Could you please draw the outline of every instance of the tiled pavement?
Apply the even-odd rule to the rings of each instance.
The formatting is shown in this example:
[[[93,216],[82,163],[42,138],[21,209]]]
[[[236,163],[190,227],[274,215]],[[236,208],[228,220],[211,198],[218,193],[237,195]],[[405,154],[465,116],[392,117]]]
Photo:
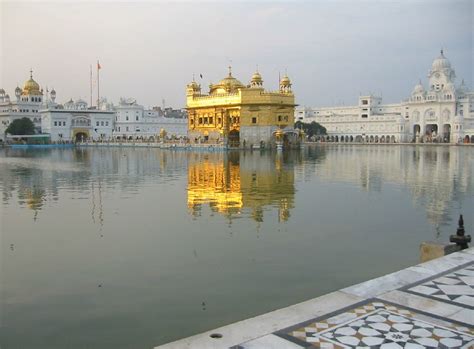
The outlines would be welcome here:
[[[384,348],[390,349],[403,348],[474,348],[474,247],[467,250],[450,255],[391,274],[286,308],[162,346],[163,349],[186,348],[232,348],[236,349],[279,348]],[[219,334],[218,338],[212,338],[210,334]]]

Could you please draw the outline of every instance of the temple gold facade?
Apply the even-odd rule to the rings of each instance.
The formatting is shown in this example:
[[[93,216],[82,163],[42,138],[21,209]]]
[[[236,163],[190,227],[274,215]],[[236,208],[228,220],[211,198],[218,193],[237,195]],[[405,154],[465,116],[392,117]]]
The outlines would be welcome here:
[[[278,211],[278,221],[287,221],[290,216],[290,211],[294,206],[295,189],[293,167],[283,166],[284,158],[281,153],[268,157],[256,157],[246,156],[237,152],[230,153],[211,153],[207,154],[197,153],[190,154],[188,160],[188,176],[187,203],[191,214],[198,215],[203,206],[208,204],[212,211],[218,212],[230,219],[241,214],[247,214],[259,223],[263,221],[265,208],[270,209],[276,207]]]
[[[263,79],[258,71],[254,73],[249,84],[244,85],[232,75],[230,66],[228,76],[216,84],[209,85],[209,94],[202,94],[200,85],[194,81],[187,85],[188,135],[191,143],[200,143],[221,144],[232,147],[251,148],[269,147],[279,143],[289,146],[299,144],[299,132],[294,129],[294,116],[295,100],[290,79],[286,75],[281,79],[278,91],[266,91],[263,86]]]

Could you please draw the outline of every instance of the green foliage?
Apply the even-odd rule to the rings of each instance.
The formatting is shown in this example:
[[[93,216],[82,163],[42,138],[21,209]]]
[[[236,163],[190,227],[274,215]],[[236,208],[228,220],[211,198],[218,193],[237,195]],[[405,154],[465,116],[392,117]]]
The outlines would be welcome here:
[[[11,122],[5,132],[6,133],[12,135],[31,135],[35,134],[35,128],[33,123],[29,118],[25,117],[22,117],[24,118],[13,120],[15,121]]]
[[[320,135],[326,135],[327,133],[326,128],[314,121],[310,123],[306,123],[299,121],[297,121],[294,127],[297,129],[303,129],[307,136],[310,137]]]

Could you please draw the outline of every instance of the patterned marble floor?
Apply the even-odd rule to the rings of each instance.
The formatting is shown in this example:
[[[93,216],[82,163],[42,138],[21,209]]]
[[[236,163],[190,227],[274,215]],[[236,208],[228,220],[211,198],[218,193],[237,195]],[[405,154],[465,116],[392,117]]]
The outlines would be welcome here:
[[[471,262],[460,267],[453,269],[435,277],[420,281],[412,285],[402,288],[403,291],[456,305],[459,305],[469,309],[474,309],[474,263]]]
[[[384,348],[388,349],[403,348],[474,348],[474,329],[468,325],[437,317],[397,305],[375,299],[372,299],[351,307],[346,308],[274,333],[278,336],[292,342],[302,348]]]

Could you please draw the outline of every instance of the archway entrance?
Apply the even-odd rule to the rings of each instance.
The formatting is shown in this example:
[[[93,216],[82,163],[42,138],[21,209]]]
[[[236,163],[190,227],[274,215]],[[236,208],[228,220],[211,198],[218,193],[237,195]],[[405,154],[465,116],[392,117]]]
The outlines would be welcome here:
[[[79,142],[83,142],[87,141],[87,140],[89,136],[87,131],[77,131],[79,132],[75,132],[74,137],[73,135],[74,142],[78,143]]]
[[[429,142],[435,141],[437,139],[438,135],[438,125],[436,124],[427,124],[425,130],[426,140]]]
[[[239,147],[240,143],[240,134],[239,130],[234,129],[230,131],[228,137],[228,143],[229,147]]]
[[[449,124],[444,124],[443,127],[443,142],[447,143],[451,142],[450,141],[451,125]]]
[[[417,136],[421,136],[421,126],[419,124],[415,124],[413,128],[413,140],[415,141],[417,137]]]
[[[466,143],[470,143],[470,139],[469,135],[467,135],[464,137],[464,141],[462,142]]]

